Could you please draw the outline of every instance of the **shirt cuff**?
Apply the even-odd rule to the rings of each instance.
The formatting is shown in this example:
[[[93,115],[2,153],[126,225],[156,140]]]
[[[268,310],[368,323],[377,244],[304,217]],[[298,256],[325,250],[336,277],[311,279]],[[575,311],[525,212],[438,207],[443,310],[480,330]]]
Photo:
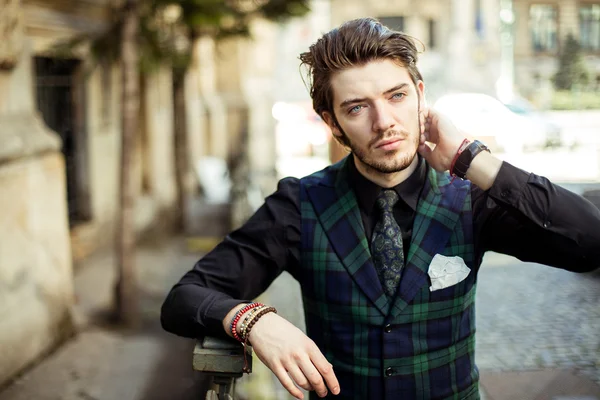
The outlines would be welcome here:
[[[205,309],[205,313],[203,316],[197,315],[197,321],[204,321],[206,327],[209,332],[225,332],[223,328],[223,320],[231,310],[239,304],[252,302],[247,300],[233,299],[227,296],[225,297],[227,298],[215,299],[210,306]],[[203,309],[203,307],[199,307],[198,312]]]
[[[492,186],[489,190],[489,194],[492,198],[501,202],[512,206],[518,208],[518,204],[523,195],[523,191],[527,184],[530,176],[530,174],[504,161]]]

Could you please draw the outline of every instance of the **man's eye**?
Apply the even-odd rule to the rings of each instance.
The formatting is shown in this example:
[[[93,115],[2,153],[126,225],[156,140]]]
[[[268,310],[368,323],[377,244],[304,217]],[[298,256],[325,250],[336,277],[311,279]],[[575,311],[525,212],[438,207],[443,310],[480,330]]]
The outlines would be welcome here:
[[[400,99],[404,97],[405,97],[405,93],[399,92],[401,93],[396,93],[391,97],[395,99]]]
[[[360,111],[363,107],[362,105],[357,105],[353,107],[349,110],[350,115],[351,114],[354,114]]]

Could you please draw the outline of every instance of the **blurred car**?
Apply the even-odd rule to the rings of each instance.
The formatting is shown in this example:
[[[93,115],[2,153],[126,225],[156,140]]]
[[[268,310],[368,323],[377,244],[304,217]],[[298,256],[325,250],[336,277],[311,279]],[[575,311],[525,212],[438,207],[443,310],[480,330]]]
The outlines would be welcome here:
[[[546,134],[546,147],[557,147],[563,145],[562,128],[557,124],[551,120],[541,112],[532,104],[527,100],[521,97],[515,97],[509,101],[504,103],[505,106],[514,113],[533,120],[537,123],[543,126]]]
[[[457,93],[442,96],[432,105],[435,109],[448,116],[465,135],[481,140],[493,151],[498,152],[514,153],[542,149],[552,145],[560,145],[560,128],[543,117],[540,113],[534,112],[532,107],[523,101],[506,104],[491,96],[480,93]]]

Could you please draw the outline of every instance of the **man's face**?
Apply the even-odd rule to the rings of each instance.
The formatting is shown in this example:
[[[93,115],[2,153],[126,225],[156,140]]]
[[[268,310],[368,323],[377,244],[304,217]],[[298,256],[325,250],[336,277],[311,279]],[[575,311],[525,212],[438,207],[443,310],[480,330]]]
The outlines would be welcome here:
[[[421,102],[424,97],[424,85],[420,80],[415,87],[406,68],[389,59],[384,59],[370,62],[363,66],[350,68],[333,75],[331,81],[333,96],[333,109],[339,126],[335,124],[331,115],[325,111],[323,116],[335,135],[345,139],[353,153],[358,166],[387,174],[401,171],[408,167],[414,159],[418,148],[420,133],[419,113],[421,108]]]

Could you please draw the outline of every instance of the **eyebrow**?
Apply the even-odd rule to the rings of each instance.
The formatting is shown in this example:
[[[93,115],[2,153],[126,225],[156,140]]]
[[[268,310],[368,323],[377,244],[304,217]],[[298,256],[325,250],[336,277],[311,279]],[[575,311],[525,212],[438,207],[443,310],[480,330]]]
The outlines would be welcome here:
[[[340,103],[339,108],[344,108],[350,105],[357,103],[365,102],[368,98],[352,98],[354,99],[349,99],[345,100]],[[398,85],[397,85],[392,88],[389,89],[382,93],[382,94],[386,95],[404,88],[409,86],[409,84],[407,83],[402,83]]]

